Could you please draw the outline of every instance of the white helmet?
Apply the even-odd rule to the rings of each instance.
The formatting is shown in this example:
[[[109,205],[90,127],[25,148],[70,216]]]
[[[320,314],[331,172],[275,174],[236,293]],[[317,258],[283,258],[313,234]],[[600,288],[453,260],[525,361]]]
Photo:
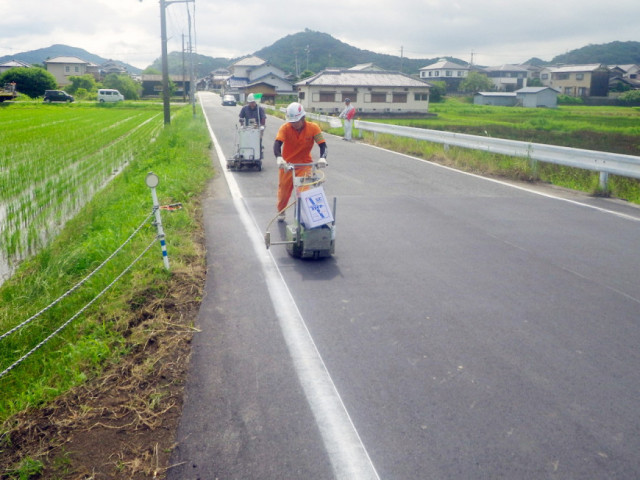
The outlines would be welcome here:
[[[255,99],[253,93],[250,93],[247,97],[247,101],[248,103],[253,102],[255,102]]]
[[[298,121],[305,116],[305,112],[303,107],[300,103],[293,102],[286,108],[286,112],[285,116],[288,123],[293,123]]]

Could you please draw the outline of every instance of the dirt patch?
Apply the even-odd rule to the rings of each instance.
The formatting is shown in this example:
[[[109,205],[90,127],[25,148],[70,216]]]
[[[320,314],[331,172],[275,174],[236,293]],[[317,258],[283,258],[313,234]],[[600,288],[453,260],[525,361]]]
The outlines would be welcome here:
[[[191,342],[205,279],[205,267],[196,265],[173,273],[166,298],[153,298],[142,305],[134,305],[135,317],[126,333],[135,346],[129,355],[94,379],[68,392],[46,407],[22,412],[5,425],[0,454],[0,479],[28,478],[101,480],[106,479],[163,479],[167,471],[183,404],[183,392],[191,348]],[[22,463],[22,473],[28,470],[24,462],[28,458],[43,463],[42,472],[31,477],[18,475],[15,467]]]

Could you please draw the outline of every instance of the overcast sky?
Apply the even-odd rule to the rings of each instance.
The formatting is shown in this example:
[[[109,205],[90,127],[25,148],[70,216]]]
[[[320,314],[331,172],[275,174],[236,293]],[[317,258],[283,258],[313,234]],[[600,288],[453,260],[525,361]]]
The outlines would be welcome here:
[[[455,57],[481,65],[490,66],[523,62],[534,56],[547,61],[557,55],[591,44],[600,44],[616,41],[640,41],[640,0],[618,0],[611,2],[587,0],[327,0],[314,2],[282,0],[195,0],[195,3],[172,3],[166,6],[168,51],[181,51],[183,35],[189,41],[189,16],[196,21],[192,29],[195,52],[213,57],[235,58],[271,45],[283,37],[309,29],[327,34],[354,47],[379,53],[414,58]],[[0,16],[0,57],[60,44],[81,48],[105,58],[120,60],[143,69],[160,57],[160,9],[158,0],[22,0],[18,2],[2,1],[4,7]]]

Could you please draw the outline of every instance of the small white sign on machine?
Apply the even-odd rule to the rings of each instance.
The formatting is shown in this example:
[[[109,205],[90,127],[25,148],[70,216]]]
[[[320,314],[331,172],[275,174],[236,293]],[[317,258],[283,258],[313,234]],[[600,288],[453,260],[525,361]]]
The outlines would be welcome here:
[[[333,216],[327,201],[324,190],[321,186],[300,192],[301,212],[301,219],[306,228],[313,228],[321,226],[334,221]]]

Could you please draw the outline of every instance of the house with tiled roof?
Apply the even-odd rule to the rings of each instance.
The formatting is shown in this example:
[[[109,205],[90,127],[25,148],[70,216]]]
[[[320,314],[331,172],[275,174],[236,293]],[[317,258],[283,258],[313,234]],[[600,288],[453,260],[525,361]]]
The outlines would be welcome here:
[[[17,60],[11,60],[4,63],[0,64],[0,74],[3,73],[8,70],[14,68],[29,68],[32,66],[24,62]]]
[[[426,81],[399,72],[380,70],[375,71],[343,69],[328,69],[296,83],[295,85],[299,101],[307,111],[325,114],[339,113],[344,107],[345,99],[349,98],[359,113],[368,114],[428,114],[430,86]]]
[[[249,93],[262,93],[262,101],[271,103],[275,100],[275,96],[279,94],[293,94],[293,87],[291,83],[285,79],[286,75],[284,71],[272,65],[268,62],[256,56],[248,56],[236,62],[229,67],[230,75],[223,84],[221,94],[230,94],[235,96],[237,100],[243,102]]]

